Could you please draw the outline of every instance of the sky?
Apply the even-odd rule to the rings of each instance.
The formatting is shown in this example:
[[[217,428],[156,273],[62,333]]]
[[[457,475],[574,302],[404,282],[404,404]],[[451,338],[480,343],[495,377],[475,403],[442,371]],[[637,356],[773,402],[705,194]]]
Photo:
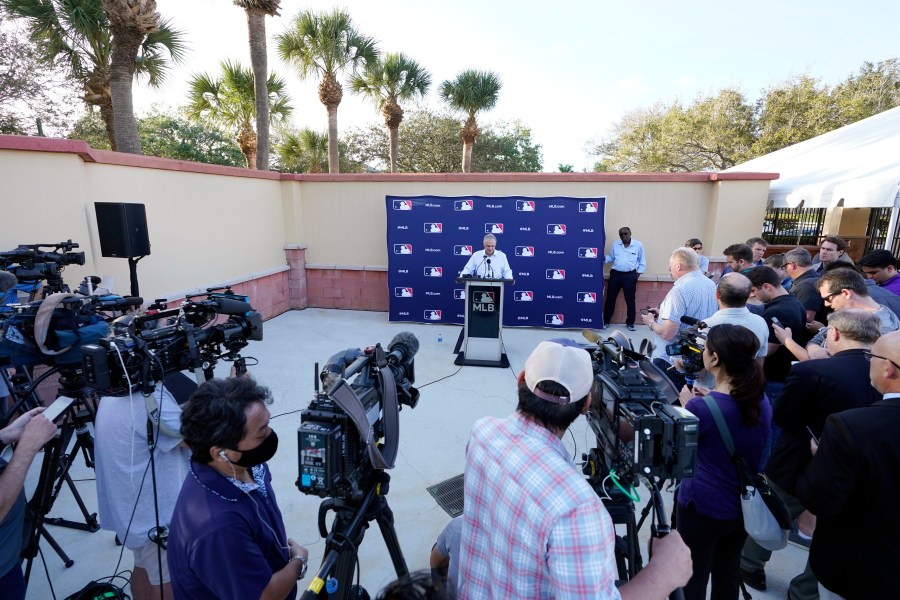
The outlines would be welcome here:
[[[326,131],[326,108],[319,102],[315,79],[301,81],[295,70],[278,59],[274,37],[288,28],[292,18],[302,10],[347,9],[360,32],[376,39],[383,52],[404,52],[432,74],[432,87],[424,103],[435,110],[443,107],[437,92],[440,83],[469,68],[495,71],[503,83],[495,109],[477,115],[480,124],[519,120],[532,131],[532,141],[542,147],[544,171],[555,172],[562,163],[590,171],[596,159],[588,151],[588,143],[608,134],[612,125],[629,111],[677,99],[690,103],[699,94],[710,95],[725,87],[738,87],[754,102],[765,89],[798,74],[808,74],[832,85],[842,81],[867,61],[876,62],[900,55],[895,26],[900,19],[900,4],[894,0],[872,0],[850,4],[833,0],[755,1],[626,2],[606,0],[566,1],[456,0],[452,3],[402,0],[282,0],[280,17],[266,18],[269,67],[285,79],[294,110],[293,125]],[[245,12],[228,0],[157,0],[157,10],[185,33],[190,46],[185,62],[174,70],[160,90],[137,83],[134,90],[136,112],[143,115],[154,103],[172,107],[184,104],[190,77],[199,71],[217,75],[222,59],[236,59],[250,65]],[[346,86],[338,114],[339,130],[383,122],[370,100],[352,94]]]

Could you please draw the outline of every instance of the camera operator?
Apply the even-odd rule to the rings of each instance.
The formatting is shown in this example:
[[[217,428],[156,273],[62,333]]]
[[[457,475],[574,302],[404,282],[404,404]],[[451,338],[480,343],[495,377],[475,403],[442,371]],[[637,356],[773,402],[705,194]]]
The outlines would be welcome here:
[[[711,598],[737,600],[740,581],[739,568],[741,550],[747,537],[744,527],[739,497],[741,485],[737,468],[728,453],[712,414],[696,388],[693,393],[685,386],[681,393],[681,403],[700,420],[695,477],[684,480],[679,487],[677,501],[677,527],[691,551],[693,562],[693,574],[684,589],[685,600],[705,600],[710,576],[712,580]],[[765,399],[762,368],[755,359],[760,342],[750,330],[742,326],[725,323],[710,329],[703,352],[704,368],[714,376],[715,387],[709,394],[721,411],[733,438],[736,452],[744,458],[752,472],[758,472],[771,427],[772,407]]]
[[[653,559],[630,581],[617,590],[613,524],[600,499],[575,464],[561,440],[568,426],[589,409],[594,378],[590,355],[569,339],[541,342],[531,354],[518,378],[518,405],[516,413],[505,419],[486,417],[475,423],[467,448],[463,529],[461,539],[458,597],[471,599],[618,598],[661,599],[686,581],[690,568],[690,555],[677,532],[653,541]]]
[[[278,437],[269,426],[270,413],[266,407],[271,401],[271,393],[248,376],[223,380],[215,379],[203,382],[183,409],[181,433],[191,450],[190,474],[186,478],[175,507],[170,530],[168,559],[175,597],[197,599],[210,598],[244,600],[250,598],[294,599],[297,591],[296,582],[305,575],[308,551],[286,536],[284,522],[271,485],[271,475],[266,462],[274,456],[278,446]]]
[[[19,600],[25,598],[25,586],[21,565],[21,555],[26,502],[23,488],[26,475],[33,460],[46,442],[53,438],[57,430],[56,426],[41,414],[45,409],[41,407],[28,411],[0,431],[0,452],[9,444],[16,443],[15,451],[9,463],[0,457],[0,593],[4,599]]]
[[[177,498],[188,471],[190,453],[177,434],[181,424],[181,408],[168,387],[160,385],[154,393],[163,427],[153,433],[155,446],[154,457],[155,481],[151,481],[149,469],[150,453],[148,442],[148,411],[143,395],[137,392],[124,396],[105,396],[100,401],[95,422],[95,466],[100,524],[103,529],[114,531],[121,543],[135,555],[131,587],[134,600],[153,600],[159,598],[161,586],[166,599],[173,598],[165,550],[158,546],[149,535],[157,526],[154,497],[158,505],[160,527],[170,522]]]
[[[460,274],[483,278],[512,279],[512,272],[505,254],[496,249],[497,239],[494,235],[489,233],[483,237],[484,250],[474,252]]]

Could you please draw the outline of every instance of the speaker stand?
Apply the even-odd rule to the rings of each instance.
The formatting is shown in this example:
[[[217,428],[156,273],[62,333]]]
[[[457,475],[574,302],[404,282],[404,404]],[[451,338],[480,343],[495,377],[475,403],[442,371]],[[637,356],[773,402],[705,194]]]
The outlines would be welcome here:
[[[139,287],[137,275],[137,262],[145,256],[141,256],[136,258],[130,257],[128,259],[130,278],[130,288],[131,296],[135,297],[139,296]]]

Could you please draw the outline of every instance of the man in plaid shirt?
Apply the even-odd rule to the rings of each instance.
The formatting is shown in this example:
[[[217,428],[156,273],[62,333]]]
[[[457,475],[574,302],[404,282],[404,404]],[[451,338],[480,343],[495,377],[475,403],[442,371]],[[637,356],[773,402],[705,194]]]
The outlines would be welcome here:
[[[692,571],[689,550],[676,532],[654,542],[653,558],[635,578],[617,590],[613,524],[600,499],[581,474],[560,440],[571,423],[589,408],[593,374],[589,354],[571,340],[543,341],[530,355],[518,380],[519,401],[516,413],[505,419],[486,417],[475,423],[468,446],[465,476],[465,509],[460,551],[458,593],[459,599],[573,599],[590,598],[661,599],[688,580]]]

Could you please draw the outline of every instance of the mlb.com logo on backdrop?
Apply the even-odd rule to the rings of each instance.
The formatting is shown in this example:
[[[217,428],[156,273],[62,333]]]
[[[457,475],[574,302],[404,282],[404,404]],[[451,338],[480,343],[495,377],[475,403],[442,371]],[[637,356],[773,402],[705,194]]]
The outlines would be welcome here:
[[[565,269],[546,269],[546,279],[559,280],[565,280],[566,276],[566,272]]]
[[[579,202],[579,212],[584,213],[597,213],[599,210],[599,202]]]
[[[596,303],[597,295],[595,292],[578,292],[577,297],[577,302],[584,303]]]
[[[394,254],[412,254],[413,250],[412,244],[394,244]]]
[[[535,254],[535,248],[532,246],[515,246],[515,256],[522,257],[533,257]]]
[[[527,291],[521,290],[523,291],[514,291],[514,301],[520,301],[529,302],[533,301],[533,291]]]
[[[552,235],[566,235],[566,224],[547,224],[547,234]]]
[[[413,204],[411,200],[393,200],[393,210],[411,211],[413,207]]]
[[[395,297],[404,298],[413,297],[413,288],[409,287],[395,287]]]
[[[454,255],[461,256],[471,256],[473,247],[470,245],[454,245]]]
[[[598,248],[594,247],[578,247],[578,258],[598,258]]]
[[[492,234],[502,234],[504,227],[503,223],[485,223],[485,234],[491,233]]]
[[[474,210],[474,201],[470,199],[464,200],[454,200],[454,211],[470,211]]]
[[[424,269],[424,277],[442,277],[442,272],[443,268],[438,266],[425,266]]]
[[[545,325],[563,325],[565,321],[564,314],[545,314]]]
[[[440,321],[442,318],[442,311],[438,309],[424,310],[424,320],[429,321]]]
[[[442,223],[424,223],[424,233],[442,233]]]
[[[465,289],[459,288],[457,288],[453,290],[453,295],[454,299],[459,300],[465,300]]]
[[[535,212],[535,202],[532,200],[516,200],[516,211]]]

